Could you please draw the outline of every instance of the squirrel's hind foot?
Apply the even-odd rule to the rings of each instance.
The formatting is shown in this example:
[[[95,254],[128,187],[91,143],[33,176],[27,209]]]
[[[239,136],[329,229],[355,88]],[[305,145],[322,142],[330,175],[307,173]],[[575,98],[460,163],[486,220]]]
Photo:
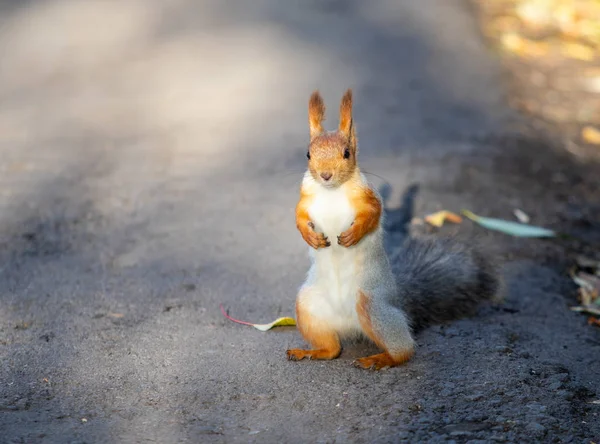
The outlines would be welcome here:
[[[338,357],[341,351],[335,350],[320,349],[314,350],[290,349],[286,351],[288,360],[297,361],[305,359],[324,360],[329,360],[334,359]]]
[[[386,352],[358,359],[353,362],[353,365],[358,368],[373,370],[380,370],[401,365],[407,362],[413,356],[414,352],[412,349],[402,354],[395,357],[393,357]]]

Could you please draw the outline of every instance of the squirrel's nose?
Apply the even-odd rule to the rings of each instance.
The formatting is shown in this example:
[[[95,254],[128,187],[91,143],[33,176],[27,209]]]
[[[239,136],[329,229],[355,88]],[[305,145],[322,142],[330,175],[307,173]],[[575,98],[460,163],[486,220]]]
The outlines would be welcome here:
[[[321,176],[323,180],[327,181],[332,177],[332,173],[328,172],[323,172],[319,174]]]

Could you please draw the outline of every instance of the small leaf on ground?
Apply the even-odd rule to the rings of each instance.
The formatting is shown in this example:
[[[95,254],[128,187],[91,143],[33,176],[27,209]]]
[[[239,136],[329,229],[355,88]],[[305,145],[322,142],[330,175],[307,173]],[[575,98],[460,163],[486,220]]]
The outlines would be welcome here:
[[[588,323],[589,325],[593,325],[600,326],[600,319],[593,317],[589,317],[588,319]]]
[[[592,306],[574,306],[576,307],[571,307],[572,312],[573,311],[591,314],[593,315],[600,316],[600,308],[596,308]]]
[[[479,216],[467,210],[463,210],[462,213],[468,218],[480,225],[488,229],[505,233],[517,237],[532,237],[536,238],[547,237],[555,237],[557,233],[552,230],[540,227],[500,219],[484,217]]]
[[[570,274],[573,280],[579,287],[579,299],[580,305],[575,307],[571,307],[571,310],[591,315],[588,319],[588,324],[600,326],[600,261],[584,256],[578,256],[576,259],[576,270]]]
[[[519,209],[515,209],[513,212],[513,213],[515,216],[519,221],[519,222],[527,224],[530,220],[529,216],[523,211]]]
[[[580,255],[576,257],[576,263],[579,268],[591,270],[595,275],[600,275],[600,260],[593,259],[585,256]]]
[[[288,317],[281,317],[270,323],[264,324],[259,324],[238,320],[230,316],[225,310],[221,303],[220,307],[222,314],[228,319],[234,322],[239,324],[251,326],[261,331],[267,331],[275,327],[282,326],[295,326],[296,322],[294,318]]]
[[[600,144],[600,130],[597,129],[591,126],[585,126],[582,130],[581,136],[582,136],[583,141],[584,141],[589,144],[593,144],[597,145]]]
[[[581,304],[585,306],[598,302],[598,291],[596,290],[589,290],[591,289],[585,287],[581,287],[579,290],[579,296]]]
[[[439,228],[447,221],[453,223],[458,224],[462,222],[462,218],[458,215],[449,211],[443,210],[429,215],[424,218],[425,222],[429,223],[429,224]]]
[[[600,292],[600,277],[580,271],[574,277],[573,275],[573,280],[581,287],[593,291]]]

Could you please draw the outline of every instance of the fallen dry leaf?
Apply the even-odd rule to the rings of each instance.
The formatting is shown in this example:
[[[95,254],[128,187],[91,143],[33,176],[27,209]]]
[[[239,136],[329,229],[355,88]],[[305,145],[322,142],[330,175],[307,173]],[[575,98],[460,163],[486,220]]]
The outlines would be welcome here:
[[[600,326],[600,319],[593,317],[588,317],[588,325],[593,325]]]
[[[600,316],[600,307],[598,308],[597,308],[593,306],[576,306],[571,308],[572,311],[590,314],[597,316]]]
[[[600,292],[600,277],[595,275],[580,271],[576,275],[572,276],[573,281],[580,287],[588,289],[589,291],[593,291]]]
[[[579,299],[582,305],[588,305],[592,303],[596,300],[598,299],[598,291],[596,290],[591,290],[588,288],[584,287],[580,287],[579,290]]]
[[[585,126],[582,130],[581,135],[583,140],[587,143],[592,144],[596,144],[596,145],[600,144],[600,130],[596,129],[595,127],[589,126]]]
[[[586,256],[579,255],[575,259],[576,263],[579,268],[588,269],[592,270],[596,275],[600,275],[600,260],[593,259]]]
[[[443,210],[429,215],[424,218],[425,222],[429,223],[431,225],[440,228],[446,221],[453,223],[458,224],[462,222],[462,217],[456,214],[446,210]]]
[[[296,322],[294,318],[288,317],[281,317],[270,323],[264,324],[259,324],[238,320],[230,316],[225,310],[221,303],[220,307],[222,314],[228,319],[234,322],[239,324],[251,326],[261,331],[266,331],[279,326],[295,326]]]

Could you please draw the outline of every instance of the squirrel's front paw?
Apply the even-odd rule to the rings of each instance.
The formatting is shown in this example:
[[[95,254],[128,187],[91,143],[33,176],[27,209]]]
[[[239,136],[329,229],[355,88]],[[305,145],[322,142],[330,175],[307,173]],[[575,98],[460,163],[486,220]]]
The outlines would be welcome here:
[[[361,239],[360,235],[353,225],[350,228],[338,236],[337,239],[338,244],[344,247],[349,247],[354,245],[358,243]]]
[[[329,247],[331,244],[326,236],[322,233],[318,233],[314,231],[314,225],[311,221],[308,224],[308,230],[306,230],[303,237],[308,244],[312,247],[316,249]]]

